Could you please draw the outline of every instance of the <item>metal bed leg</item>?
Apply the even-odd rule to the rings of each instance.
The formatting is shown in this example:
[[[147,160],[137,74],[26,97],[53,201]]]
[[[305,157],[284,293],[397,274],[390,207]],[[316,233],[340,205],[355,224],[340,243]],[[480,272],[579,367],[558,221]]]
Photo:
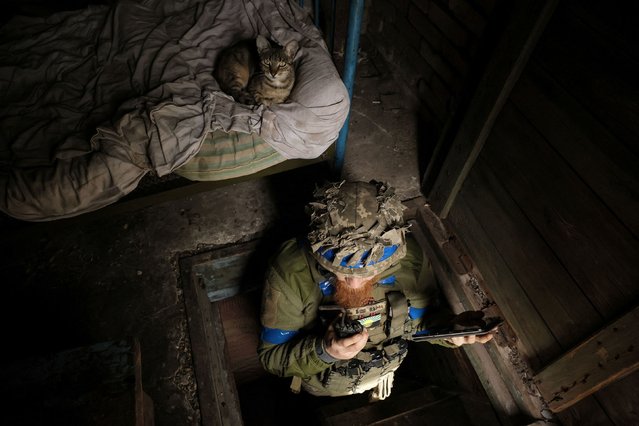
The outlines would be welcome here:
[[[313,0],[314,12],[314,22],[315,26],[319,28],[320,26],[320,0]]]
[[[330,24],[331,28],[328,33],[328,43],[329,53],[333,56],[334,40],[335,30],[336,22],[335,24],[336,18],[336,0],[331,0],[331,15],[330,13],[331,19]]]
[[[364,0],[351,0],[350,4],[348,30],[345,49],[343,81],[348,91],[349,97],[352,106],[353,90],[357,64],[357,58],[362,20],[364,7]],[[337,174],[341,174],[344,160],[350,117],[350,110],[347,118],[340,132],[336,143],[336,147],[334,168]]]

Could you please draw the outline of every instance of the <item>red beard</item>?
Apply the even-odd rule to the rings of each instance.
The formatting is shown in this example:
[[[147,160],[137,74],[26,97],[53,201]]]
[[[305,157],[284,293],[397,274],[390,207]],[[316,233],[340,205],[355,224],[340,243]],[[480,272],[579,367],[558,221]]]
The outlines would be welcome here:
[[[335,298],[335,302],[339,305],[345,308],[352,308],[364,306],[368,304],[372,301],[372,293],[373,285],[376,281],[376,278],[371,278],[365,282],[362,286],[356,289],[350,288],[344,280],[338,280],[336,284]]]

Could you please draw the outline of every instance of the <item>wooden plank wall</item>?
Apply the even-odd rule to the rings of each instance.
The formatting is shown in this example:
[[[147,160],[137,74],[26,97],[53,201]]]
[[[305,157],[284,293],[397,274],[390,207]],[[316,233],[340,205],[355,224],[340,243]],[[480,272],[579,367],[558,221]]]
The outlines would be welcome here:
[[[448,215],[449,224],[461,238],[484,276],[490,293],[519,337],[519,345],[536,373],[578,344],[639,305],[639,57],[631,35],[637,31],[630,16],[637,16],[633,2],[600,3],[589,1],[560,3],[529,62],[499,116]],[[558,414],[563,424],[639,424],[637,387],[639,383],[639,373],[635,372],[607,386]]]

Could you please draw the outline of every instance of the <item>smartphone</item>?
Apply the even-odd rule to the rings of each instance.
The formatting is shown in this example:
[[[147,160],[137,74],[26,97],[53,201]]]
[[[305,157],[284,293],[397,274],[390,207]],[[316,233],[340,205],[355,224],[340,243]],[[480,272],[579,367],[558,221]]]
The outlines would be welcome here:
[[[458,328],[444,327],[446,328],[432,328],[426,331],[425,333],[413,336],[412,341],[418,342],[460,336],[477,335],[481,336],[496,331],[498,327],[503,324],[503,319],[496,317],[494,318],[488,318],[484,319],[484,325],[482,326]]]

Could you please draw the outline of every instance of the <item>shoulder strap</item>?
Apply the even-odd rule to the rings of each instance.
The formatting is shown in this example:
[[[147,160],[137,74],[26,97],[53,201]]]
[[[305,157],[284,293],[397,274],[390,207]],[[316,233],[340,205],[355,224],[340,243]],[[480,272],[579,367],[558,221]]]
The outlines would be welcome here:
[[[386,326],[388,338],[401,337],[404,333],[404,324],[408,315],[408,304],[405,295],[399,291],[392,291],[386,293],[389,308],[388,313],[388,318]]]

